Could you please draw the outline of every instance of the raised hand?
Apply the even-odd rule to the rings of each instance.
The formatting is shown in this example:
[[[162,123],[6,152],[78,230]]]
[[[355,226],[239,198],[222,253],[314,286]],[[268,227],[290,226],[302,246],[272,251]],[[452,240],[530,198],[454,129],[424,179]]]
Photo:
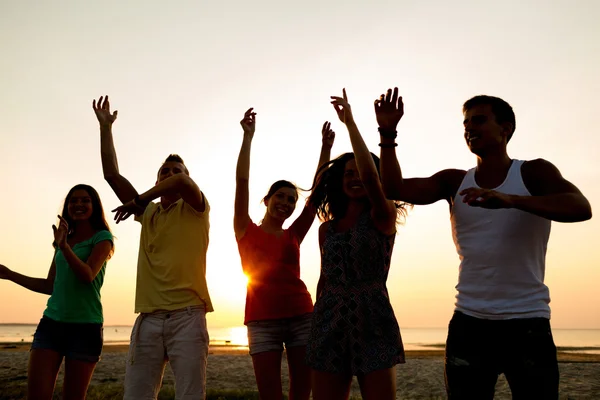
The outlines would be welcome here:
[[[464,197],[461,200],[471,206],[492,209],[511,208],[514,206],[510,195],[493,190],[488,189],[476,188],[471,187],[463,190],[458,194]]]
[[[57,246],[62,249],[66,245],[67,241],[68,230],[69,230],[67,221],[59,215],[59,226],[57,229],[56,225],[52,225],[53,230],[54,234],[54,240]]]
[[[327,121],[323,124],[322,131],[322,143],[323,147],[331,148],[333,145],[335,137],[335,133],[331,128],[331,123]]]
[[[379,98],[375,100],[375,111],[377,122],[380,128],[387,131],[395,131],[398,124],[404,113],[402,98],[398,96],[398,89],[397,87],[393,89],[388,89],[386,95],[382,94]]]
[[[333,105],[340,120],[345,124],[350,123],[348,122],[353,122],[353,117],[351,107],[348,101],[346,92],[344,87],[343,92],[343,97],[331,96],[332,101],[331,102]]]
[[[1,264],[0,265],[0,279],[9,279],[10,271],[11,273],[10,269],[5,266]]]
[[[256,118],[256,114],[253,110],[253,108],[249,108],[245,113],[243,118],[240,122],[243,129],[245,135],[252,139],[255,131]]]
[[[110,105],[109,101],[108,96],[101,96],[96,104],[95,98],[93,101],[93,108],[99,122],[101,126],[105,125],[112,125],[116,119],[118,114],[116,110],[111,114],[110,109]]]
[[[134,199],[112,210],[115,214],[114,219],[118,225],[118,223],[127,219],[132,215],[138,215],[144,212],[144,207],[143,207],[136,203],[135,199]]]

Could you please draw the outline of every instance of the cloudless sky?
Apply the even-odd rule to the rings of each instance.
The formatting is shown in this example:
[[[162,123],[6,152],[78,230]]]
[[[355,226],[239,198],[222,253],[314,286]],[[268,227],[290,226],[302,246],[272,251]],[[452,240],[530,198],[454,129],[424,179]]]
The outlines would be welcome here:
[[[597,213],[600,205],[600,175],[598,117],[600,110],[600,2],[592,1],[367,1],[173,1],[7,1],[0,1],[0,188],[0,262],[23,274],[45,278],[52,258],[52,226],[70,187],[85,182],[99,190],[107,214],[120,203],[102,176],[98,125],[91,106],[92,99],[107,94],[119,115],[113,129],[121,173],[142,193],[154,184],[157,170],[168,153],[180,153],[211,205],[211,227],[207,279],[216,312],[208,316],[210,327],[241,326],[246,292],[232,226],[236,160],[243,135],[239,123],[247,107],[256,107],[257,127],[252,152],[250,191],[251,217],[258,222],[265,211],[260,201],[273,181],[286,178],[309,188],[318,159],[323,121],[330,120],[337,135],[332,156],[351,150],[346,130],[336,117],[328,98],[346,88],[361,132],[373,153],[379,151],[373,100],[390,87],[398,86],[405,102],[405,115],[399,125],[398,152],[405,177],[428,176],[443,168],[471,168],[476,162],[463,140],[461,103],[478,93],[502,97],[514,107],[518,127],[509,145],[509,155],[519,159],[546,158],[585,193]],[[447,203],[415,207],[398,233],[387,287],[401,327],[445,327],[452,313],[459,262],[451,236]],[[550,286],[553,327],[567,328],[600,328],[598,216],[579,224],[553,224],[547,259],[546,282]],[[140,226],[132,220],[111,227],[117,238],[115,256],[109,261],[102,295],[106,324],[132,324],[136,268]],[[41,317],[47,297],[0,280],[0,322],[35,322]],[[301,248],[302,277],[314,295],[320,267],[316,221]]]

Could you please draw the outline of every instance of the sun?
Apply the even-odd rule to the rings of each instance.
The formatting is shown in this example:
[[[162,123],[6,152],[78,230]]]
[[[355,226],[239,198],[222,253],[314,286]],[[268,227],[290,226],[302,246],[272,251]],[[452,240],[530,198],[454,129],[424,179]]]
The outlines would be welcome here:
[[[236,327],[230,328],[230,335],[231,345],[240,346],[248,346],[247,329],[244,325],[240,327]]]

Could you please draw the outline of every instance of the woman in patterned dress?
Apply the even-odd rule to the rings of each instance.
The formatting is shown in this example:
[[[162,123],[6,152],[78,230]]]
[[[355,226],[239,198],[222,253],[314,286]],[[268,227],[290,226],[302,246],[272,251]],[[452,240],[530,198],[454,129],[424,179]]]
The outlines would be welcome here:
[[[313,314],[313,322],[306,352],[307,363],[313,370],[313,400],[327,400],[348,399],[352,377],[357,376],[363,399],[392,400],[396,397],[395,364],[404,363],[404,351],[399,328],[389,298],[386,285],[398,218],[405,210],[404,205],[386,199],[380,181],[377,157],[369,152],[357,128],[344,90],[343,97],[332,97],[332,103],[341,121],[347,126],[354,153],[347,153],[324,165],[309,200],[316,208],[320,219],[325,222],[319,227],[319,240],[321,252],[321,274],[317,288],[317,298]]]

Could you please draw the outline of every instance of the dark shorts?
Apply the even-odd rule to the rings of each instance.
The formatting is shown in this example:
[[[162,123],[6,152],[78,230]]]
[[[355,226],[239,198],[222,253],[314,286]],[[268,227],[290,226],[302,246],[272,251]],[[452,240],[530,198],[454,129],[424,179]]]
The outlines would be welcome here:
[[[45,316],[43,316],[39,323],[35,332],[31,349],[43,349],[52,350],[57,352],[66,358],[86,362],[95,363],[99,361],[103,344],[103,328],[102,324],[90,323],[69,323],[59,322]]]
[[[535,318],[500,320],[488,320],[471,317],[456,311],[449,324],[448,336],[446,346],[445,368],[446,388],[449,399],[493,399],[498,374],[504,374],[511,388],[513,399],[558,399],[559,375],[556,346],[553,341],[549,320],[545,318]]]

